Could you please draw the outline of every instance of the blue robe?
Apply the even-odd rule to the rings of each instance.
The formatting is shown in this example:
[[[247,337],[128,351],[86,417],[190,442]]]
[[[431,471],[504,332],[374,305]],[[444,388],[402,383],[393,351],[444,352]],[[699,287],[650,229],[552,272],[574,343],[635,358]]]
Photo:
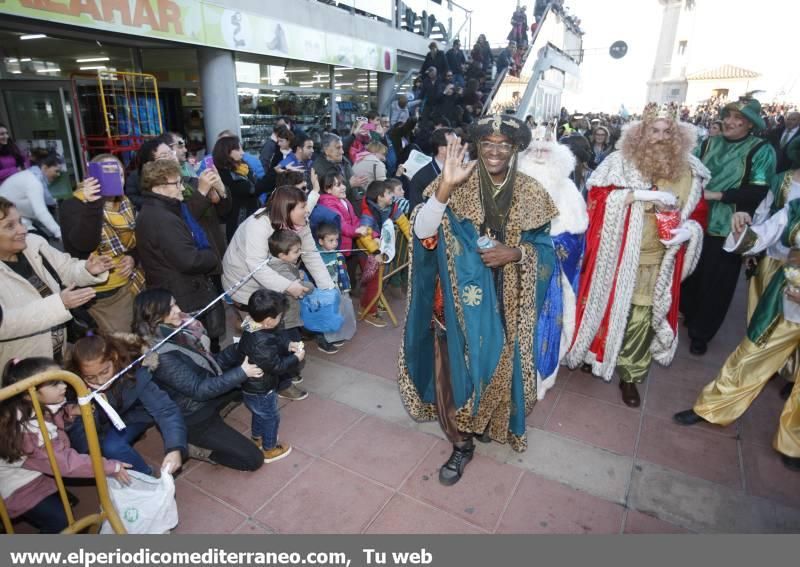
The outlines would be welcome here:
[[[543,306],[539,313],[539,319],[537,327],[537,369],[540,375],[544,379],[551,376],[556,370],[561,359],[565,353],[560,352],[564,310],[564,294],[562,273],[566,277],[574,297],[577,297],[581,263],[585,246],[585,235],[565,232],[552,237],[556,261],[552,276],[549,281],[546,295]]]
[[[536,362],[535,343],[537,316],[543,304],[556,260],[548,222],[557,212],[550,198],[537,182],[519,173],[519,179],[506,228],[506,245],[526,248],[526,257],[520,265],[510,264],[498,270],[503,276],[496,279],[493,270],[484,265],[477,251],[480,221],[473,213],[476,178],[462,200],[452,196],[443,221],[438,230],[436,247],[429,249],[417,238],[413,238],[407,315],[399,363],[401,396],[412,417],[423,420],[436,420],[434,368],[434,335],[432,325],[435,286],[438,279],[443,289],[444,312],[452,389],[459,431],[480,433],[487,431],[494,440],[508,443],[519,452],[526,448],[525,419],[536,400]]]

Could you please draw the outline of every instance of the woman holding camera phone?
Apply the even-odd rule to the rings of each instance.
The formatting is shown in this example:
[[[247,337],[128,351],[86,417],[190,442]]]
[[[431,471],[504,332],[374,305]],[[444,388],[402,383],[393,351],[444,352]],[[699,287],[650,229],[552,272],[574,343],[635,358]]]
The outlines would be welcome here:
[[[94,286],[96,296],[86,307],[102,333],[130,332],[133,313],[133,299],[144,286],[144,274],[139,265],[136,249],[135,224],[135,212],[132,202],[123,194],[124,178],[124,168],[118,158],[110,153],[93,157],[90,163],[102,164],[104,170],[117,168],[120,178],[118,186],[106,177],[102,186],[99,179],[88,177],[81,182],[73,193],[73,199],[64,200],[60,220],[64,248],[71,256],[81,259],[87,259],[93,254],[110,256],[113,263],[107,282]]]

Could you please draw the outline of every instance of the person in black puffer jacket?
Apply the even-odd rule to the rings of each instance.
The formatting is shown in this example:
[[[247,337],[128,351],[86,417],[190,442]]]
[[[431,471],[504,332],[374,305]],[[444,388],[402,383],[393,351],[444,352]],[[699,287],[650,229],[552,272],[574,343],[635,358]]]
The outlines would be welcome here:
[[[283,294],[271,290],[259,289],[251,295],[248,304],[248,314],[242,325],[244,332],[238,346],[240,355],[252,361],[263,371],[263,376],[248,379],[242,386],[244,402],[252,414],[251,434],[253,442],[262,448],[265,463],[273,462],[288,456],[291,451],[291,445],[277,443],[280,417],[277,399],[277,388],[282,376],[299,374],[305,354],[303,343],[291,341],[288,332],[277,328],[288,306],[288,298]]]
[[[263,463],[264,459],[261,451],[247,438],[224,422],[219,411],[240,396],[239,388],[248,378],[261,377],[264,373],[246,358],[241,357],[235,344],[215,356],[208,351],[209,340],[202,325],[196,320],[157,349],[158,365],[153,374],[156,383],[168,394],[181,410],[188,430],[188,453],[190,457],[240,470],[257,470]],[[182,325],[186,317],[180,310],[170,292],[163,289],[149,289],[139,295],[134,302],[134,330],[151,348]]]

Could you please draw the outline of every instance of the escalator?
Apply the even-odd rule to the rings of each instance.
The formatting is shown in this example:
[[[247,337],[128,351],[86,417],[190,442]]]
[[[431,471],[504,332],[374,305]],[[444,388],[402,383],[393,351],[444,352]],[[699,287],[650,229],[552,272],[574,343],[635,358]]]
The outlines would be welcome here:
[[[530,114],[537,123],[550,120],[557,115],[571,92],[577,90],[579,78],[579,68],[582,58],[582,34],[572,18],[564,13],[562,9],[551,4],[546,9],[533,33],[518,76],[512,76],[507,68],[496,77],[493,87],[484,104],[482,114],[507,113],[523,119]]]

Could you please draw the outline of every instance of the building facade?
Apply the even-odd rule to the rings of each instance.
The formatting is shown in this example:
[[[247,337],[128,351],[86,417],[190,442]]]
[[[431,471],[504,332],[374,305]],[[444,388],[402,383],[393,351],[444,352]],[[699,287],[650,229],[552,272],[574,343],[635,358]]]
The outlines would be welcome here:
[[[687,75],[687,66],[690,56],[696,16],[696,0],[658,0],[663,7],[663,12],[657,50],[651,78],[648,82],[647,102],[667,103],[672,102],[681,103],[685,100],[688,86]]]
[[[90,131],[113,137],[117,129],[124,130],[126,116],[144,114],[163,129],[185,132],[192,150],[209,150],[220,131],[229,129],[241,135],[245,151],[257,152],[278,116],[289,116],[313,136],[328,128],[347,128],[357,116],[386,105],[395,92],[396,77],[419,67],[431,40],[446,42],[460,24],[450,5],[439,0],[291,0],[158,0],[65,2],[58,0],[7,0],[0,5],[0,122],[8,124],[16,140],[55,147],[65,156],[70,176],[62,176],[66,185],[82,171]],[[133,99],[125,80],[128,73],[147,75],[150,82],[138,83],[140,92]],[[102,108],[97,103],[98,89],[106,92]]]

